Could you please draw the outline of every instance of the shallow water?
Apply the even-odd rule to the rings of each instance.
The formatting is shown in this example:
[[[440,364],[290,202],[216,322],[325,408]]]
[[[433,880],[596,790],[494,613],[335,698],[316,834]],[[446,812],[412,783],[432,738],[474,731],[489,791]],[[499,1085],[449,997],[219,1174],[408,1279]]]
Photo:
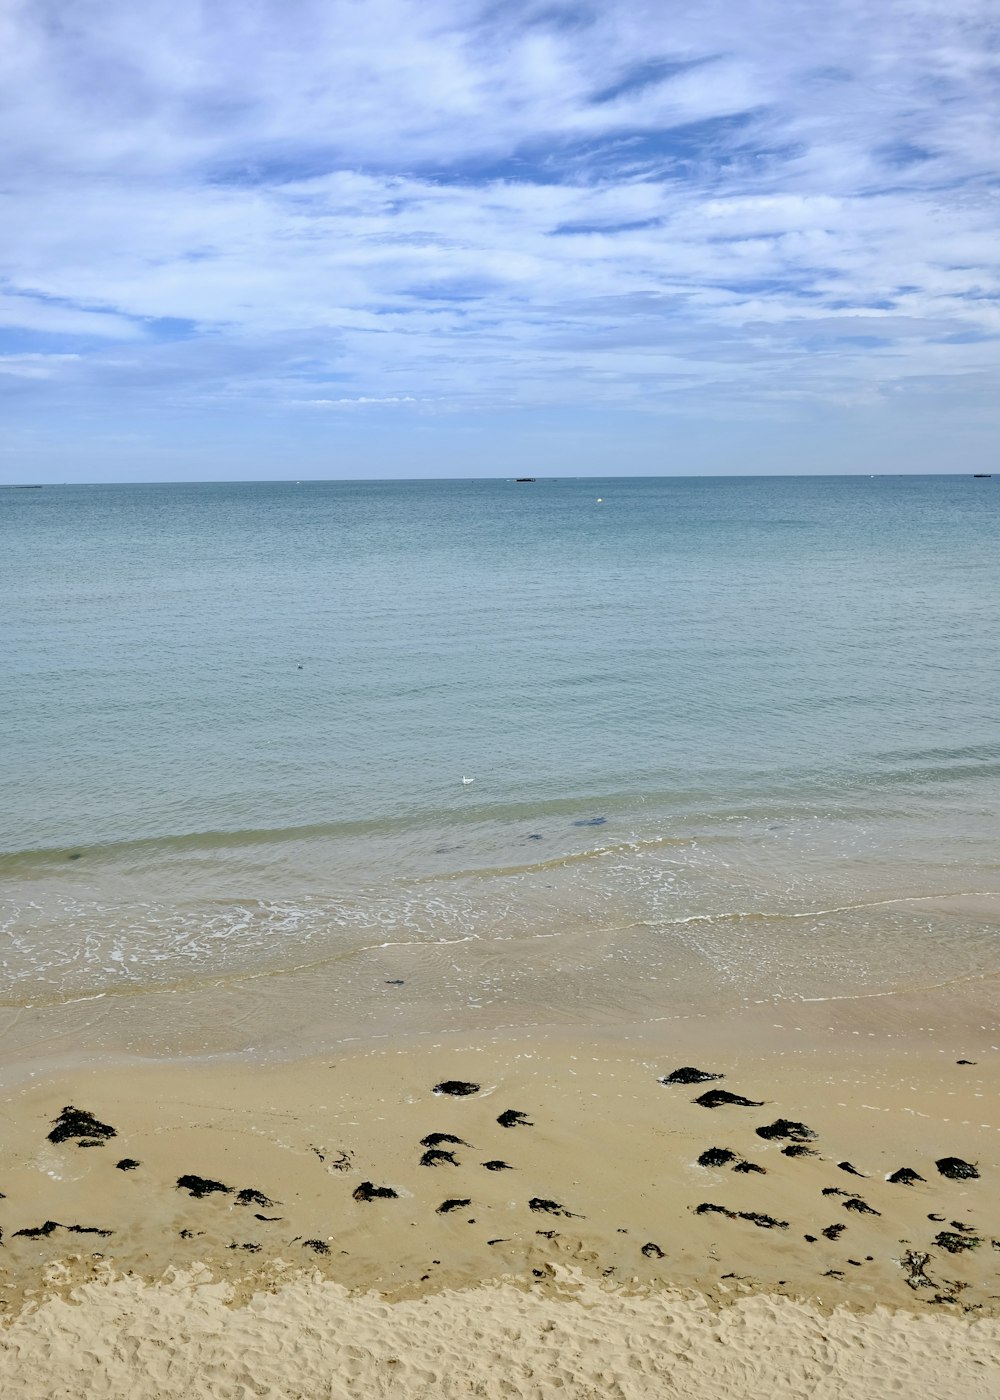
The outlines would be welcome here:
[[[185,1048],[277,1044],[292,1021],[309,1020],[317,1043],[403,1020],[429,1026],[652,1016],[682,1005],[866,994],[996,970],[1000,759],[995,604],[1000,595],[999,494],[991,480],[889,477],[126,486],[0,492],[5,745],[0,847],[8,1036],[27,1034],[24,1007],[45,1008],[99,1043],[162,1049],[182,1023]],[[219,988],[245,990],[250,1010],[219,1025]],[[399,977],[406,987],[406,1010],[384,998]]]

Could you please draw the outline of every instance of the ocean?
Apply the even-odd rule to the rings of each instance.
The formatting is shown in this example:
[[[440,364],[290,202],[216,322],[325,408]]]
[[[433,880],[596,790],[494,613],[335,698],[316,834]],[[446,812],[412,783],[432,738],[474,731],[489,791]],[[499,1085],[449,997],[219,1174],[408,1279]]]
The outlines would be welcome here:
[[[997,652],[1000,498],[997,481],[954,477],[643,478],[72,486],[0,491],[2,778],[0,829],[3,959],[0,1035],[24,1053],[290,1053],[368,1036],[531,1025],[610,1025],[744,1003],[861,996],[976,977],[1000,967],[1000,664]]]

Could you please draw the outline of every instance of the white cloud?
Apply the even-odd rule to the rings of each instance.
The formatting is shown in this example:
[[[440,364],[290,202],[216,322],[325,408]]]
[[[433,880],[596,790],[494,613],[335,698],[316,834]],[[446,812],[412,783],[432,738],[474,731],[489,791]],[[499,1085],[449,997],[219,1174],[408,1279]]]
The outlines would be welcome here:
[[[502,6],[465,0],[305,0],[220,3],[18,0],[0,15],[0,107],[5,200],[0,321],[82,360],[5,361],[19,392],[146,404],[393,407],[433,403],[436,410],[557,404],[674,411],[727,412],[805,400],[834,403],[982,377],[998,333],[996,209],[991,189],[997,145],[996,12],[991,0],[956,0],[948,9],[920,0],[836,0],[823,8],[797,0],[559,7],[522,0]],[[99,338],[131,341],[126,359],[99,349]]]

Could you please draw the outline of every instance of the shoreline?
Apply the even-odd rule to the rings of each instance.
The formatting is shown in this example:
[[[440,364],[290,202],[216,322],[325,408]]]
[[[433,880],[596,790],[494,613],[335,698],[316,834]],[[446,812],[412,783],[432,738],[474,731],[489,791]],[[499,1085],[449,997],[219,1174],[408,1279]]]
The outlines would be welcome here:
[[[1000,1398],[1000,1199],[1000,1036],[991,981],[872,1002],[770,1004],[723,1018],[694,1013],[638,1026],[425,1036],[284,1062],[122,1062],[42,1070],[7,1087],[0,1161],[0,1384],[29,1400],[49,1400],[86,1387],[87,1357],[98,1358],[113,1400],[178,1393],[208,1400],[254,1391],[269,1396],[549,1395],[660,1395],[712,1400],[769,1386],[777,1396],[895,1395],[901,1381],[953,1400]],[[685,1066],[723,1077],[690,1084],[659,1082]],[[695,1101],[714,1089],[752,1100],[710,1108]],[[935,1164],[953,1157],[979,1175],[950,1179]],[[806,1130],[763,1137],[757,1132],[784,1119]],[[479,1086],[467,1095],[433,1092],[448,1080]],[[461,1332],[479,1340],[458,1355],[448,1340]],[[93,1117],[66,1124],[68,1105]],[[887,1181],[905,1167],[923,1180]]]
[[[387,1003],[374,1025],[352,1025],[348,1034],[338,1036],[318,1011],[319,993],[304,1003],[300,1023],[242,1038],[234,1028],[260,1014],[263,1002],[240,1000],[256,979],[224,979],[185,996],[181,1007],[174,990],[87,996],[69,1001],[9,1006],[9,1023],[0,1025],[4,1061],[0,1067],[0,1099],[26,1083],[72,1071],[182,1067],[268,1069],[311,1061],[332,1055],[354,1055],[388,1047],[419,1052],[440,1039],[514,1045],[534,1037],[657,1046],[673,1026],[698,1039],[707,1026],[736,1052],[745,1039],[759,1048],[772,1039],[775,1054],[790,1051],[789,1034],[800,1037],[796,1051],[820,1053],[824,1047],[848,1047],[861,1036],[891,1047],[904,1046],[921,1055],[940,1043],[944,1054],[952,1044],[989,1055],[1000,1051],[1000,971],[959,971],[951,978],[881,990],[815,997],[790,994],[768,998],[716,997],[715,1004],[689,1002],[672,993],[657,1014],[563,1007],[545,1019],[538,1008],[512,1007],[513,1019],[473,1026],[464,1023],[443,1029],[426,1025],[438,1008],[418,1005],[416,1015],[403,1014],[390,1030],[395,1007]],[[212,1041],[201,1035],[208,1013],[231,1013]],[[114,1006],[110,1026],[99,1020],[88,1023],[87,1009],[102,1001]],[[142,1050],[132,1048],[141,1013],[145,1011]],[[396,988],[392,979],[369,990],[370,999]],[[281,976],[292,980],[305,976],[297,968]],[[323,985],[324,998],[336,990]],[[79,1010],[79,1022],[67,1014]]]
[[[871,1007],[798,1005],[778,1023],[772,1006],[722,1021],[700,1015],[601,1034],[564,1030],[484,1037],[457,1034],[339,1049],[326,1056],[292,1062],[134,1062],[36,1072],[5,1095],[0,1212],[8,1303],[40,1287],[45,1268],[80,1244],[60,1229],[32,1238],[46,1220],[111,1232],[80,1258],[134,1271],[151,1282],[171,1268],[207,1263],[227,1279],[247,1278],[276,1259],[314,1267],[351,1288],[434,1290],[570,1263],[597,1277],[688,1287],[711,1295],[730,1264],[763,1292],[775,1287],[825,1302],[921,1304],[891,1253],[931,1250],[934,1236],[959,1217],[981,1243],[947,1256],[948,1269],[980,1312],[1000,1311],[986,1286],[989,1258],[1000,1245],[1000,1055],[996,1023],[955,1025],[940,1005],[935,1026],[912,996],[874,1020]],[[91,1115],[103,1133],[48,1140],[69,1105]],[[978,1178],[948,1182],[934,1166],[948,1156],[976,1165]],[[397,1191],[393,1199],[358,1204],[351,1194],[364,1180]],[[717,1077],[689,1086],[658,1081],[690,1065]],[[187,1175],[224,1187],[195,1200],[176,1184]],[[751,1101],[705,1108],[696,1098],[715,1088]],[[801,1139],[757,1132],[782,1119],[807,1126]],[[890,1185],[885,1178],[905,1166],[924,1179],[913,1186]],[[237,1202],[246,1191],[283,1206],[252,1211]],[[712,1147],[734,1154],[720,1169],[697,1162]],[[464,1096],[433,1092],[447,1080],[479,1086]],[[761,1228],[742,1222],[740,1211],[784,1223]],[[445,1198],[470,1201],[469,1210],[439,1213]],[[821,1230],[839,1221],[843,1241],[824,1241]],[[856,1196],[872,1209],[844,1214],[844,1203]],[[506,1127],[496,1121],[507,1109],[525,1115]],[[303,1256],[302,1239],[329,1246]],[[403,1216],[407,1246],[399,1255]]]

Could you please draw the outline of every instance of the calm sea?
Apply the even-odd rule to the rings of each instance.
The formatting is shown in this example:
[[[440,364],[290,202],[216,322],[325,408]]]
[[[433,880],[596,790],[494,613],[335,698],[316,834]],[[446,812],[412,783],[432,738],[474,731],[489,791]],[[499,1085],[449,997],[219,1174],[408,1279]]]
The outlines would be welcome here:
[[[26,1006],[55,1009],[98,997],[85,1016],[130,1022],[119,1040],[141,1050],[145,1023],[168,992],[172,1017],[202,989],[255,985],[247,1024],[189,1030],[212,1048],[278,1043],[291,1019],[311,1019],[320,1039],[395,1024],[439,1026],[655,1015],[678,1004],[846,995],[956,978],[1000,967],[996,893],[1000,888],[1000,481],[945,477],[477,481],[61,487],[0,492],[2,787],[0,822],[5,1015],[12,1026]]]

